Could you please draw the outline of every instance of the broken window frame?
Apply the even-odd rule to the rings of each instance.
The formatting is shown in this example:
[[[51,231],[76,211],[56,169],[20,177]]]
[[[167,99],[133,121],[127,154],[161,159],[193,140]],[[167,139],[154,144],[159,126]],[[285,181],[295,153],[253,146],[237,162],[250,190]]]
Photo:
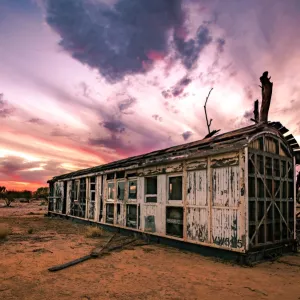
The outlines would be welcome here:
[[[117,187],[116,191],[117,193],[117,200],[120,201],[124,201],[125,199],[125,195],[126,185],[125,180],[118,180],[116,185]],[[120,183],[124,184],[124,186],[123,199],[119,199],[119,185]]]
[[[288,148],[280,138],[272,136],[275,147],[267,147],[264,142],[263,150],[259,150],[249,147],[248,157],[253,165],[255,170],[252,174],[248,172],[248,183],[253,179],[255,183],[254,187],[256,190],[251,196],[249,192],[249,248],[254,248],[266,245],[270,243],[282,243],[288,241],[293,237],[294,223],[294,218],[288,217],[288,206],[294,207],[294,199],[288,197],[288,185],[290,185],[292,191],[295,184],[295,179],[293,173],[294,163],[292,159],[292,155],[289,151]],[[258,216],[251,213],[250,205],[257,213],[258,205],[263,203],[263,209]],[[272,174],[265,172],[267,167],[266,160],[271,158],[272,164]],[[257,157],[263,156],[264,165],[263,172],[260,172]],[[263,189],[263,194],[258,195],[260,185]],[[264,134],[263,142],[268,135]],[[274,148],[274,151],[269,150]]]
[[[145,197],[144,199],[145,203],[154,204],[158,202],[157,199],[158,201],[157,196],[158,196],[157,192],[158,188],[157,190],[158,177],[156,176],[148,176],[144,178],[145,193]],[[148,194],[147,191],[147,180],[151,178],[155,178],[156,180],[156,194]],[[155,198],[155,201],[148,201],[146,200],[150,198]]]
[[[89,179],[88,184],[89,182],[89,187],[88,212],[88,218],[90,219],[94,219],[96,207],[97,183],[97,176],[92,176],[87,179]]]
[[[183,174],[181,173],[179,173],[177,174],[168,175],[167,178],[167,193],[168,201],[171,202],[172,202],[172,204],[177,202],[179,203],[183,202]],[[171,199],[170,196],[170,178],[174,178],[177,177],[181,177],[181,199]]]
[[[75,203],[79,202],[80,186],[80,179],[76,179],[74,182],[74,201]]]
[[[134,204],[127,204],[126,207],[126,227],[131,228],[137,228],[138,226],[138,205]],[[135,214],[130,213],[130,208],[133,208],[134,206],[136,210],[136,214]],[[135,215],[135,216],[134,220],[132,217]]]
[[[111,181],[107,181],[107,201],[112,202],[114,201],[115,195],[115,187],[114,180],[109,180]],[[112,185],[112,193],[113,197],[111,199],[110,196],[110,185]]]
[[[106,212],[105,223],[110,224],[114,224],[115,207],[114,203],[107,203],[105,208]],[[112,211],[111,213],[112,217],[110,217],[108,213],[110,207],[111,209],[112,207]]]
[[[128,200],[131,201],[137,201],[137,193],[138,189],[137,184],[137,178],[132,178],[128,179],[128,184],[127,182],[128,190]],[[130,184],[131,182],[135,182],[136,190],[135,194],[136,194],[135,198],[130,197]]]

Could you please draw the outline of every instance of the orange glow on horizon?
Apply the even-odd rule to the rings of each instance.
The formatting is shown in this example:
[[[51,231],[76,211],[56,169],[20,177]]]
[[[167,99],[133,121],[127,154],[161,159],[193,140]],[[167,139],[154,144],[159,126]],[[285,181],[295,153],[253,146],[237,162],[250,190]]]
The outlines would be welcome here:
[[[9,181],[0,181],[0,186],[5,186],[7,190],[12,190],[19,191],[28,190],[33,192],[37,190],[40,187],[45,187],[49,185],[45,182],[46,183],[33,183],[27,182]]]

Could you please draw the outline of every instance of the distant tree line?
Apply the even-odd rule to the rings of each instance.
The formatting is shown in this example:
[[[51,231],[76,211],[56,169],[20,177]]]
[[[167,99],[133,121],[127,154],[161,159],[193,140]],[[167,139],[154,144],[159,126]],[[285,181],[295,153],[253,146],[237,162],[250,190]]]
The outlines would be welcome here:
[[[5,186],[0,186],[0,199],[1,199],[5,200],[6,206],[10,206],[12,202],[16,200],[17,199],[24,199],[28,202],[30,201],[29,200],[33,198],[38,199],[43,199],[47,200],[49,194],[49,190],[48,187],[41,187],[39,188],[34,192],[27,190],[19,191],[11,190],[7,190]]]

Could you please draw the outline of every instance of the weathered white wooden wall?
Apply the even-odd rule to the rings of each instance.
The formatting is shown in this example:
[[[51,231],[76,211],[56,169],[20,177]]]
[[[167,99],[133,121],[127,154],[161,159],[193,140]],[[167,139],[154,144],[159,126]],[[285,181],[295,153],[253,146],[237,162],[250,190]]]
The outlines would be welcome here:
[[[140,224],[136,229],[146,232],[172,238],[166,234],[166,208],[170,206],[183,207],[185,216],[183,222],[184,227],[183,240],[194,243],[237,251],[245,251],[246,205],[245,193],[240,191],[245,188],[244,179],[245,175],[244,168],[245,164],[243,152],[241,152],[185,162],[135,170],[137,174],[137,200],[128,200],[128,179],[124,177],[125,185],[125,200],[117,200],[117,178],[113,180],[115,187],[115,199],[108,199],[106,174],[97,176],[96,185],[96,201],[94,221],[106,223],[106,206],[109,202],[114,205],[114,225],[126,228],[127,205],[137,205],[137,216],[140,207]],[[168,175],[179,174],[183,176],[183,201],[168,201]],[[145,203],[145,176],[157,176],[157,203]],[[103,200],[103,217],[99,221],[100,203],[101,196]],[[71,181],[68,181],[68,195],[71,187]],[[101,187],[103,175],[103,190]],[[71,201],[67,196],[67,203]],[[67,204],[67,211],[71,212]]]
[[[240,221],[238,212],[239,208],[240,192],[239,172],[241,167],[237,166],[227,166],[218,168],[212,170],[212,241],[214,244],[231,248],[242,248],[242,234],[240,228]]]
[[[168,175],[163,174],[157,176],[157,203],[145,203],[145,191],[144,193],[145,179],[143,178],[138,178],[138,203],[140,206],[141,215],[140,213],[141,230],[147,232],[158,233],[164,236],[166,225],[166,188],[167,184],[166,180]]]
[[[201,170],[197,171],[187,171],[187,211],[186,209],[187,216],[187,239],[190,240],[200,242],[209,242],[209,234],[208,230],[209,224],[209,217],[208,194],[207,170]]]
[[[67,190],[66,205],[66,213],[68,216],[71,212],[71,202],[72,186],[72,181],[70,180],[68,181],[67,182]]]

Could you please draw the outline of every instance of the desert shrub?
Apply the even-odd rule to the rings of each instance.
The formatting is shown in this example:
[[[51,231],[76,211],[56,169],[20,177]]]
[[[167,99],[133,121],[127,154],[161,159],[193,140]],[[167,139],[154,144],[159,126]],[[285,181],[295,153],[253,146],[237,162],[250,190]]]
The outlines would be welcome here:
[[[27,234],[32,234],[33,233],[33,229],[31,228],[29,228],[27,232],[29,233]]]
[[[10,233],[10,231],[8,227],[2,224],[0,224],[0,240],[3,239],[5,239]]]
[[[103,236],[103,230],[101,228],[95,227],[88,227],[86,233],[86,237],[91,238],[99,237]]]

